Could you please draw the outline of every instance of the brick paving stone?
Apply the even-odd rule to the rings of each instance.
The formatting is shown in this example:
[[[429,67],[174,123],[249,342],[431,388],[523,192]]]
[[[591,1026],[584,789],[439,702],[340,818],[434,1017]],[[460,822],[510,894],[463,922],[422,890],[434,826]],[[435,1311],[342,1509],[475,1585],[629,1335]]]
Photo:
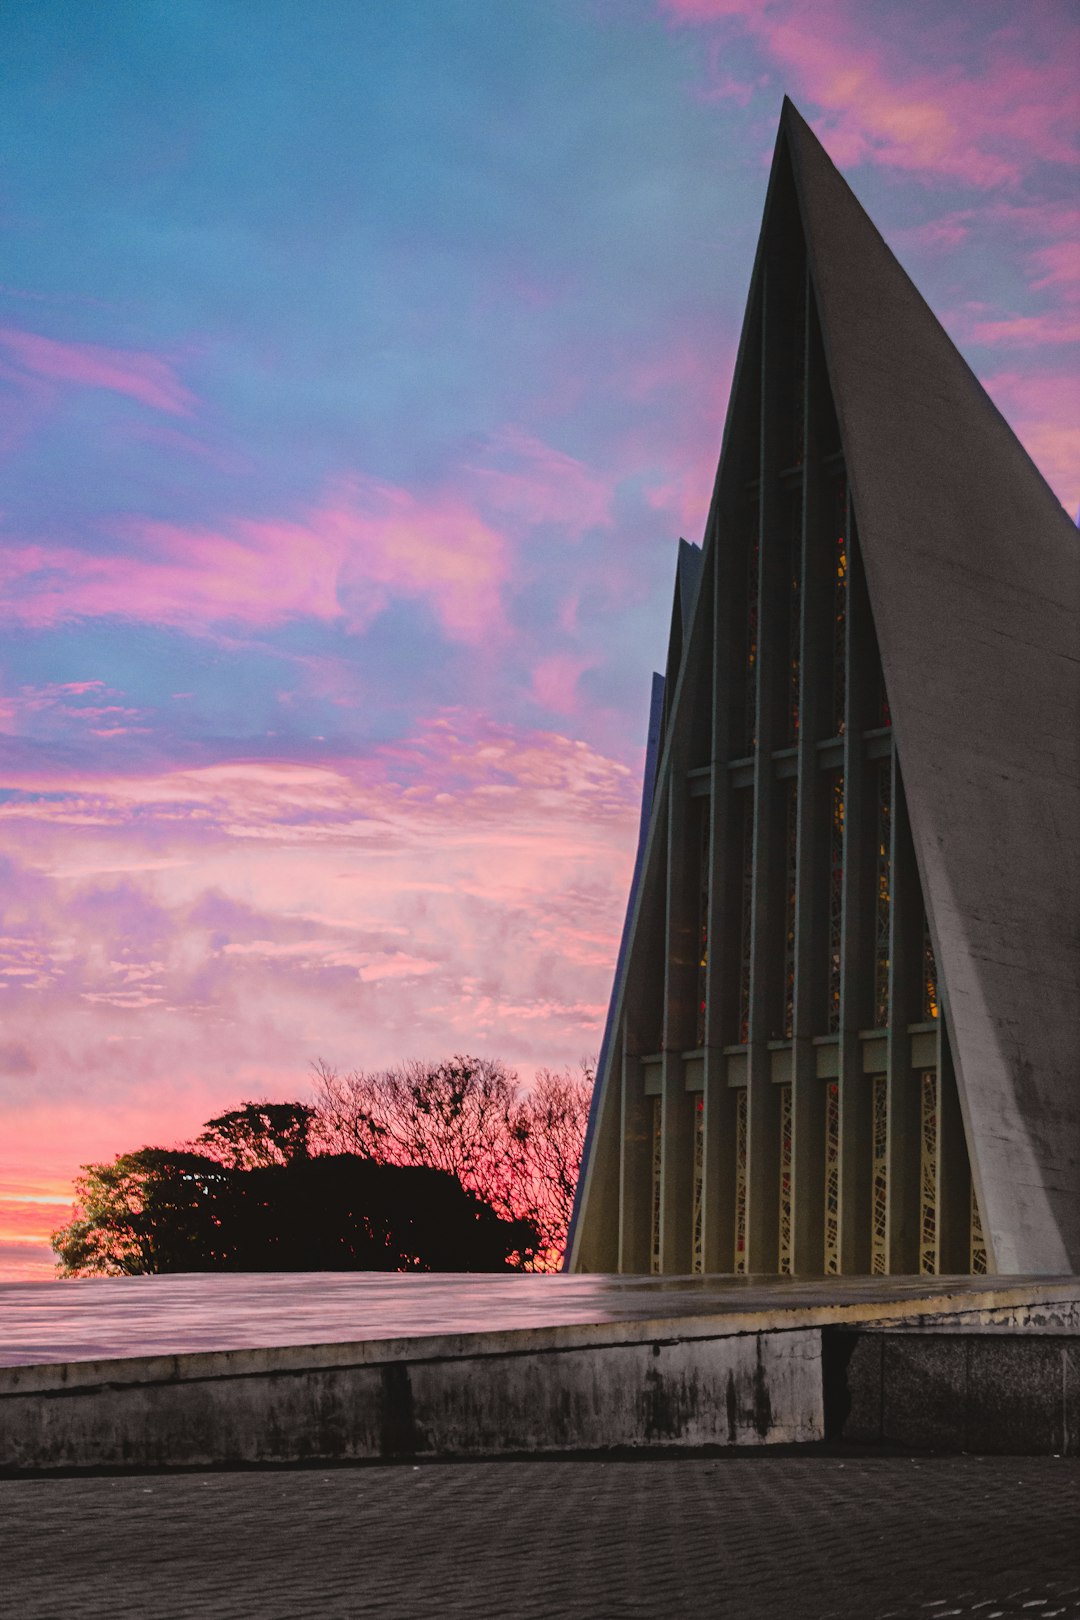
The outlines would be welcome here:
[[[697,1615],[756,1620],[1080,1620],[1080,1463],[1073,1459],[816,1455],[500,1461],[301,1470],[0,1480],[0,1612],[6,1620],[333,1620],[470,1616],[472,1620],[622,1620],[626,1617]]]

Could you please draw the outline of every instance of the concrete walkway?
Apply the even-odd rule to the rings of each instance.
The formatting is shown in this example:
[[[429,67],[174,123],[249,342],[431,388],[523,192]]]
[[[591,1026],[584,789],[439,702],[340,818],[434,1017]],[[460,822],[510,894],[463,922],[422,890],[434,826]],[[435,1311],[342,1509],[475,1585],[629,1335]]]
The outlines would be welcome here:
[[[467,1616],[472,1620],[623,1620],[629,1616],[706,1616],[734,1620],[1005,1620],[1080,1616],[1080,1463],[1066,1460],[759,1455],[606,1461],[545,1460],[0,1482],[0,1611],[20,1620],[341,1620],[373,1616],[404,1620]]]

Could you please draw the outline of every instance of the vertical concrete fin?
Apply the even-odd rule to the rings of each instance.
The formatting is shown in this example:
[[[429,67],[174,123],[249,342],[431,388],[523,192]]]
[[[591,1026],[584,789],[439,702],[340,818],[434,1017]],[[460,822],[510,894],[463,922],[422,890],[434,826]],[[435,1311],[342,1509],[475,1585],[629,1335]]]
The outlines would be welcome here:
[[[607,1096],[610,1121],[608,1136],[615,1130],[618,1111],[614,1084],[609,1084],[612,1066],[614,1013],[624,971],[651,817],[659,760],[665,691],[665,678],[654,671],[651,685],[650,706],[637,845],[627,905],[615,968],[614,981],[600,1048],[583,1148],[580,1173],[576,1188],[563,1266],[566,1271],[574,1270],[587,1185],[604,1174],[617,1179],[618,1165],[608,1152],[604,1168],[598,1168],[596,1147]]]
[[[1080,547],[1070,519],[800,115],[788,101],[780,126],[790,154],[830,381],[852,490],[867,584],[945,1007],[980,1206],[998,1271],[1040,1273],[1080,1269],[1080,779]]]

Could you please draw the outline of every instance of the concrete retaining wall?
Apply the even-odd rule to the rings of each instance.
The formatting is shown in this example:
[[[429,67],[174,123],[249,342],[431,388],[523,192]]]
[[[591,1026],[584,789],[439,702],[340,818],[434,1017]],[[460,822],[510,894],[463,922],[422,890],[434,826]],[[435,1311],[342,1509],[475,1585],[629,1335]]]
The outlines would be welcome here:
[[[81,1369],[68,1388],[61,1368],[29,1370],[41,1376],[19,1380],[13,1368],[0,1388],[0,1466],[8,1471],[252,1464],[589,1450],[624,1447],[776,1444],[820,1440],[824,1433],[819,1331],[811,1330],[596,1345],[442,1357],[430,1340],[416,1359],[399,1356],[344,1365],[344,1345],[320,1362],[320,1351],[294,1352],[288,1369],[272,1365],[281,1355],[257,1351],[159,1359],[159,1365],[118,1361]]]
[[[834,1328],[822,1334],[827,1439],[867,1444],[886,1444],[934,1451],[1018,1455],[1080,1455],[1080,1339],[1074,1332],[987,1330],[848,1331]]]
[[[714,1446],[720,1447],[831,1442],[1009,1454],[1080,1454],[1080,1339],[1076,1282],[1016,1298],[990,1289],[975,1297],[908,1299],[894,1288],[907,1320],[867,1319],[868,1301],[691,1315],[379,1338],[0,1366],[0,1472],[222,1466]]]

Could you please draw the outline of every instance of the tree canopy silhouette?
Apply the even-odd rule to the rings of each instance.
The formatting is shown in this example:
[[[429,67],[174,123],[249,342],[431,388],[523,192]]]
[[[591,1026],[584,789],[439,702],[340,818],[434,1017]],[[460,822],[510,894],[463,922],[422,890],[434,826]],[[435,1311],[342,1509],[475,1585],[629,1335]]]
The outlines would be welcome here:
[[[153,1147],[118,1156],[111,1164],[87,1165],[76,1184],[78,1203],[71,1222],[51,1237],[64,1276],[206,1271],[333,1270],[428,1271],[485,1271],[519,1269],[535,1252],[539,1236],[528,1221],[503,1219],[490,1205],[464,1189],[452,1173],[432,1167],[386,1165],[355,1154],[311,1154],[308,1139],[311,1110],[304,1104],[250,1104],[209,1124],[197,1141],[219,1153]]]
[[[321,1140],[336,1150],[358,1152],[386,1165],[425,1165],[453,1172],[462,1185],[507,1218],[528,1220],[539,1233],[539,1244],[525,1262],[528,1269],[556,1270],[563,1256],[579,1171],[592,1088],[593,1070],[583,1062],[581,1075],[539,1070],[530,1089],[523,1092],[516,1075],[499,1062],[460,1054],[440,1063],[410,1062],[381,1071],[341,1073],[322,1061],[315,1064],[316,1130]]]

